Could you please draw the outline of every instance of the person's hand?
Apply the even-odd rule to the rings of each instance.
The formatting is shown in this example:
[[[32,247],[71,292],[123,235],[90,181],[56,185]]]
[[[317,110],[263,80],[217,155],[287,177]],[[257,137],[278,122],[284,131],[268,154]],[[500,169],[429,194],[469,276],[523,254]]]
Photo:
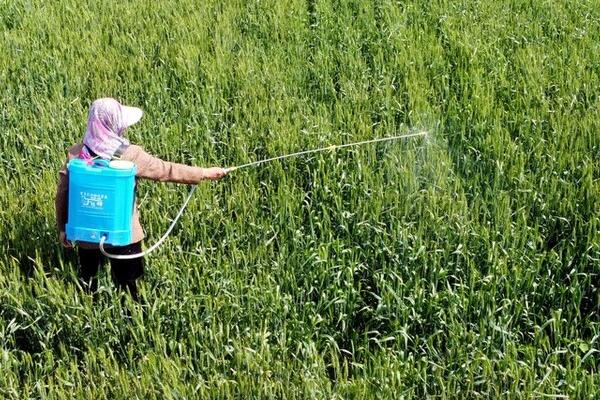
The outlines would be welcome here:
[[[205,168],[204,171],[204,179],[213,180],[217,180],[227,175],[227,173],[226,169],[219,167],[213,167],[209,168]]]
[[[66,235],[64,231],[61,231],[59,234],[59,240],[63,247],[67,248],[71,248],[73,247],[72,243],[68,240],[67,241]]]

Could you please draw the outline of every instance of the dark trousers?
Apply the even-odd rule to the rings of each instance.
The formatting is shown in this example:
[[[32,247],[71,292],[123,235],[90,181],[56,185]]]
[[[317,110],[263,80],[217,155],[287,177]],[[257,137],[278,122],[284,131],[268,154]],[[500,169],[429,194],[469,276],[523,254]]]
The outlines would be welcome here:
[[[144,272],[144,262],[142,257],[134,259],[126,260],[110,259],[112,280],[119,290],[128,291],[135,301],[139,301],[136,283],[136,280],[142,276]],[[85,291],[91,293],[96,293],[98,284],[97,279],[98,268],[107,260],[98,249],[92,249],[78,248],[79,268],[79,277],[82,285]],[[142,251],[141,242],[137,242],[129,245],[111,247],[105,250],[110,254],[125,255],[138,253]]]

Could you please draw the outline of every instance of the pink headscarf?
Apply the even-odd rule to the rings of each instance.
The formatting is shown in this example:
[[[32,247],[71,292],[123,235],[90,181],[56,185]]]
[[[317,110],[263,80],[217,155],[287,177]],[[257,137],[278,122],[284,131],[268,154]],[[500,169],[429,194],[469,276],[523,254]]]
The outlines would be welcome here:
[[[139,121],[143,114],[141,109],[134,107],[123,106],[116,100],[112,98],[102,98],[94,101],[91,106],[88,117],[87,129],[83,141],[84,146],[79,156],[80,158],[89,160],[93,158],[93,153],[101,158],[108,159],[112,158],[117,152],[121,152],[129,145],[129,141],[123,137],[126,128],[134,124]]]

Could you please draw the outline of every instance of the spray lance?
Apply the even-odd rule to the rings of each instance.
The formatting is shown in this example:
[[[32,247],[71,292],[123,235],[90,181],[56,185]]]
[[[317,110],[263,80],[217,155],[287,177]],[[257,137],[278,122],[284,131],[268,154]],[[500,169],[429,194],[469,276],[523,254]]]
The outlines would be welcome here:
[[[428,135],[427,131],[422,131],[415,133],[374,139],[338,145],[334,145],[302,151],[256,161],[236,166],[226,167],[225,172],[230,173],[242,169],[259,166],[263,164],[294,157],[298,157],[321,152],[328,151],[377,143],[418,137]],[[182,215],[186,208],[196,189],[196,185],[193,185],[182,206],[166,231],[156,243],[144,251],[136,254],[126,255],[109,254],[104,247],[107,242],[107,235],[102,235],[99,241],[99,248],[102,254],[109,258],[122,260],[133,259],[145,256],[161,246],[164,241],[168,238],[176,224]]]

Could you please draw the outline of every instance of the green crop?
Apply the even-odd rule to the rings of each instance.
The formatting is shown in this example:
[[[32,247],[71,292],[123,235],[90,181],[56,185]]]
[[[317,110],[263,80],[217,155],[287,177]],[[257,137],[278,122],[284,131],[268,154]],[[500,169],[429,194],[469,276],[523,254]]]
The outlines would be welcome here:
[[[596,398],[600,391],[600,1],[489,0],[426,1],[352,0],[148,1],[0,0],[0,398],[108,398],[171,399],[194,398]],[[148,260],[141,288],[146,305],[123,304],[105,268],[96,301],[77,290],[75,254],[58,246],[53,204],[58,170],[69,146],[82,139],[89,103],[105,95],[144,109],[145,117],[127,133],[130,140],[164,159],[204,166],[230,166],[301,150],[427,129],[428,138],[323,153],[235,172],[218,183],[202,183],[171,239]],[[159,237],[184,199],[186,187],[140,181],[138,195],[148,245]]]

